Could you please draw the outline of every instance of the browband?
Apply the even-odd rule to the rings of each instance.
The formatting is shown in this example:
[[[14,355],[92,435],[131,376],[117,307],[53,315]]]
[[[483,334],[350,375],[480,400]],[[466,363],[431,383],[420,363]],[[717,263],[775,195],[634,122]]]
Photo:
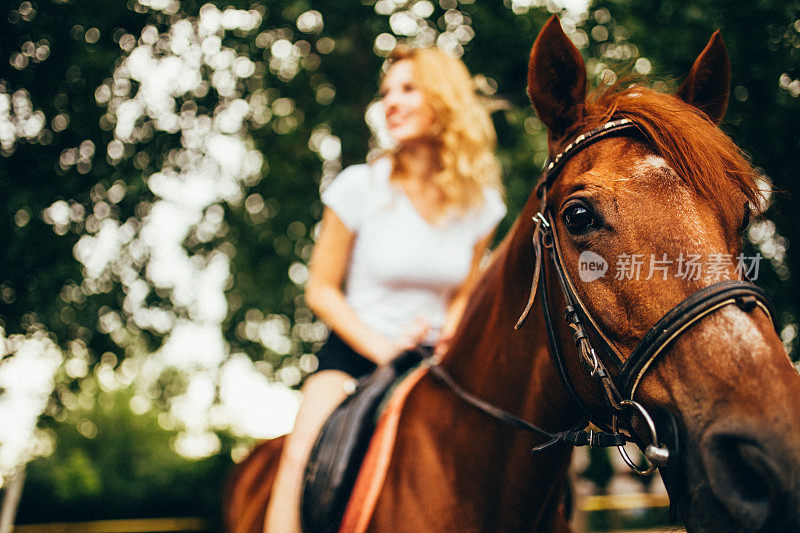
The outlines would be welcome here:
[[[549,188],[560,173],[567,161],[580,151],[594,143],[607,137],[618,136],[631,130],[642,133],[638,126],[631,119],[624,118],[606,123],[577,137],[565,147],[563,151],[545,163],[545,167],[534,188],[537,197],[541,198],[544,188]]]

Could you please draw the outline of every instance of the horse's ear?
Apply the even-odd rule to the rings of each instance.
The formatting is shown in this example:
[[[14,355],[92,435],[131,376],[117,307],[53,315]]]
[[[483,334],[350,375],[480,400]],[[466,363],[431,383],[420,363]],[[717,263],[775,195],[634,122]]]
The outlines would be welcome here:
[[[548,128],[551,140],[556,140],[562,137],[568,127],[577,121],[582,116],[586,94],[586,69],[579,51],[566,36],[561,27],[559,19],[554,14],[543,27],[534,44],[530,54],[527,91],[540,119]]]
[[[695,61],[689,75],[675,95],[705,112],[715,123],[719,123],[725,115],[728,103],[731,78],[730,61],[725,44],[718,30],[712,36],[705,48]]]

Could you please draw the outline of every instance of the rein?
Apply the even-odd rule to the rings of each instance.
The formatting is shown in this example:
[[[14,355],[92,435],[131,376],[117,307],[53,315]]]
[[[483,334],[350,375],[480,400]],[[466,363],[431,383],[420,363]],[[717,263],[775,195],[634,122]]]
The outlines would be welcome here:
[[[763,290],[748,281],[729,280],[712,284],[697,291],[679,303],[652,326],[626,359],[604,333],[579,296],[563,263],[560,244],[554,228],[555,223],[547,202],[547,191],[557,178],[570,158],[586,147],[604,138],[627,135],[643,136],[636,124],[627,118],[610,122],[579,136],[547,164],[534,189],[541,201],[539,210],[533,218],[535,224],[532,238],[535,254],[534,272],[528,302],[514,328],[518,330],[523,324],[533,306],[537,291],[541,290],[542,309],[552,357],[560,378],[573,401],[582,410],[586,422],[569,430],[555,433],[548,432],[484,401],[461,388],[443,367],[436,363],[430,365],[430,372],[462,399],[488,415],[518,429],[529,431],[551,440],[533,449],[533,453],[543,451],[561,442],[577,446],[617,447],[625,463],[638,474],[647,475],[668,464],[675,455],[659,438],[655,422],[648,411],[634,399],[638,385],[662,352],[679,336],[703,318],[726,306],[734,304],[746,312],[758,307],[764,311],[777,329],[774,311]],[[545,248],[549,252],[565,303],[564,318],[572,332],[581,360],[591,376],[602,390],[607,409],[612,414],[610,423],[596,413],[582,400],[570,378],[551,310],[543,261]],[[635,441],[632,420],[637,415],[645,424],[649,441],[646,445],[638,444],[649,464],[642,469],[628,456],[624,443]],[[581,430],[589,422],[606,431]],[[620,420],[627,420],[625,432],[620,428]],[[603,361],[609,362],[616,376],[610,372]]]

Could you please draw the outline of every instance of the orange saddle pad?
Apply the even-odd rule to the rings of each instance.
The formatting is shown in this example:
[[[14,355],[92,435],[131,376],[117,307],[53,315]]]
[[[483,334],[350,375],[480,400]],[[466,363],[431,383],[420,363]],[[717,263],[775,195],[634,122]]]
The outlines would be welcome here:
[[[383,486],[391,459],[401,414],[408,394],[428,371],[428,365],[423,365],[410,372],[394,390],[378,422],[357,478],[340,527],[340,533],[362,533],[366,531],[371,519]]]

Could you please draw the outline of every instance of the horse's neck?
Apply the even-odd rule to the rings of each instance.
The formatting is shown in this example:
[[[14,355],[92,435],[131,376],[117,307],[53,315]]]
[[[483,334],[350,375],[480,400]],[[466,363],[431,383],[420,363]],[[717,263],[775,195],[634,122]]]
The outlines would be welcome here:
[[[533,227],[530,216],[523,215],[495,254],[495,258],[473,294],[450,349],[442,364],[462,387],[480,398],[546,429],[553,431],[564,429],[575,423],[575,415],[550,359],[547,336],[539,303],[531,312],[524,326],[517,332],[513,328],[528,299],[534,266],[534,254],[531,238]],[[562,447],[542,455],[531,455],[530,448],[543,442],[542,438],[509,427],[472,408],[450,391],[438,390],[419,402],[419,407],[437,415],[427,415],[440,462],[439,473],[450,478],[456,499],[473,503],[475,515],[485,514],[495,520],[486,530],[513,530],[529,526],[558,529],[552,521],[570,454]]]
[[[541,420],[547,428],[575,422],[569,413],[572,407],[549,357],[549,343],[541,307],[541,294],[520,330],[515,331],[514,326],[528,301],[535,265],[535,255],[532,242],[533,222],[527,212],[532,210],[529,204],[495,254],[495,258],[474,292],[455,335],[452,347],[442,363],[462,387],[504,409],[527,419]]]

